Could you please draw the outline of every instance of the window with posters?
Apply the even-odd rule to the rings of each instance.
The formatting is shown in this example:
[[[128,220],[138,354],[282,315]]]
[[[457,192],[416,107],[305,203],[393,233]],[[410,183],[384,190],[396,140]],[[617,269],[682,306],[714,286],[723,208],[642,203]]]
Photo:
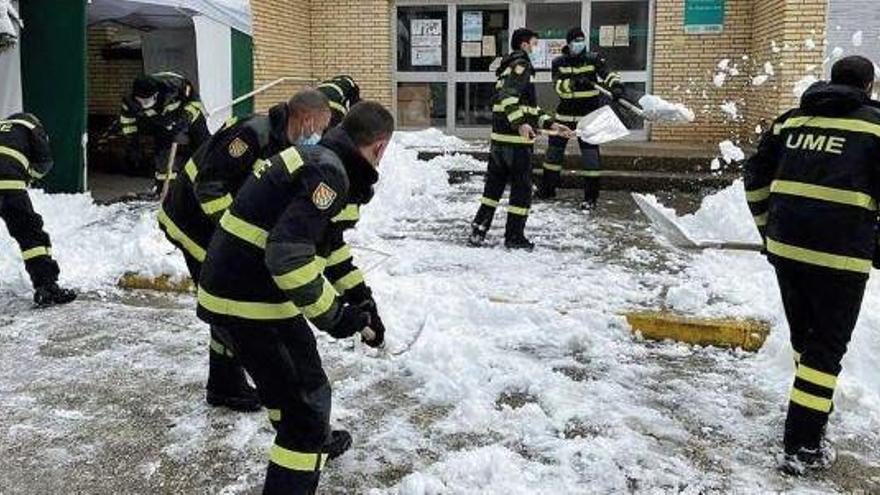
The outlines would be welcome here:
[[[397,71],[416,71],[441,72],[447,69],[447,41],[445,28],[447,23],[447,6],[439,5],[437,6],[411,7],[399,7],[397,21]]]

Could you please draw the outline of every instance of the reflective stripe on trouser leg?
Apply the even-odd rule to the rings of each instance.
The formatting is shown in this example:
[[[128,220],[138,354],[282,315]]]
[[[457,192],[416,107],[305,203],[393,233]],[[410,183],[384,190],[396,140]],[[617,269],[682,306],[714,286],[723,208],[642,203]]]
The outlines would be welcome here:
[[[569,140],[558,136],[550,136],[543,166],[542,187],[546,193],[550,193],[559,185],[561,172],[563,168],[566,147]]]
[[[43,221],[41,216],[35,212],[27,192],[23,191],[8,191],[3,193],[3,198],[0,202],[0,217],[5,223],[9,233],[18,243],[25,266],[34,287],[38,287],[57,281],[59,272],[58,265],[51,256],[51,244],[49,236],[43,229]]]
[[[509,163],[511,187],[505,238],[509,240],[514,240],[524,236],[524,229],[528,216],[532,198],[531,165],[531,149],[526,148],[522,149],[511,149],[509,155]]]
[[[480,206],[473,221],[473,225],[480,225],[484,230],[488,230],[493,220],[495,212],[506,187],[508,179],[507,167],[504,164],[503,149],[508,147],[501,147],[493,145],[488,164],[483,194],[480,200]]]

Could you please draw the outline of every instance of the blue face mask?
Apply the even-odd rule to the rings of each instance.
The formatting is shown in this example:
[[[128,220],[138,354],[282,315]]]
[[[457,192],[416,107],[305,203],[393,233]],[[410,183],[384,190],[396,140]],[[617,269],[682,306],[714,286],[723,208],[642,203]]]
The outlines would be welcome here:
[[[573,41],[570,45],[570,50],[573,54],[578,55],[584,52],[586,48],[586,41]]]
[[[308,136],[304,136],[297,139],[296,145],[301,146],[310,146],[317,145],[321,139],[321,135],[317,133],[314,133]]]
[[[539,62],[539,57],[538,59],[539,54],[535,51],[531,51],[533,52],[529,53],[529,58],[532,64],[535,65]]]

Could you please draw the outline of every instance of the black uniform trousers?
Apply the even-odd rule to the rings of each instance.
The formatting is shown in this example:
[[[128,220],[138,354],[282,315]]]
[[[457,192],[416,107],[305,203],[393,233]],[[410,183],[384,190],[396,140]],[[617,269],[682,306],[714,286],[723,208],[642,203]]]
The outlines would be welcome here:
[[[515,240],[524,236],[524,229],[531,205],[532,195],[531,161],[532,147],[520,145],[507,145],[492,142],[485,185],[481,203],[473,222],[475,226],[479,225],[484,231],[488,231],[501,198],[508,183],[511,187],[505,236],[509,240]]]
[[[174,163],[172,165],[172,174],[170,178],[172,182],[197,149],[200,144],[206,142],[210,137],[210,133],[205,116],[201,115],[189,125],[187,132],[190,142],[186,144],[179,144]],[[161,187],[167,175],[167,168],[171,150],[175,136],[164,130],[158,129],[155,134],[156,151],[153,158],[155,174],[154,176],[157,187]]]
[[[598,200],[600,193],[601,159],[599,146],[588,143],[578,138],[581,155],[581,169],[575,173],[584,179],[584,202],[594,203]],[[568,139],[560,136],[550,136],[543,167],[543,175],[541,187],[543,192],[552,193],[559,186],[561,173],[563,169],[566,148],[568,143]]]
[[[22,189],[12,191],[0,191],[0,217],[5,223],[11,236],[16,240],[19,245],[26,268],[34,288],[57,282],[59,271],[58,265],[51,256],[51,245],[49,236],[43,229],[43,221],[41,216],[35,212],[27,192]]]
[[[785,427],[784,442],[786,453],[795,453],[800,447],[817,448],[821,442],[828,419],[833,407],[833,396],[842,361],[858,318],[865,289],[866,278],[832,272],[826,269],[811,267],[794,263],[776,262],[776,271],[786,315],[789,324],[797,371],[791,393]]]
[[[292,495],[316,493],[321,470],[328,457],[323,451],[330,437],[331,387],[323,369],[314,334],[304,318],[300,316],[292,323],[272,327],[258,326],[228,326],[222,330],[228,337],[236,354],[255,382],[260,399],[269,411],[269,417],[276,430],[276,436],[271,451],[263,493],[269,495],[279,494]]]

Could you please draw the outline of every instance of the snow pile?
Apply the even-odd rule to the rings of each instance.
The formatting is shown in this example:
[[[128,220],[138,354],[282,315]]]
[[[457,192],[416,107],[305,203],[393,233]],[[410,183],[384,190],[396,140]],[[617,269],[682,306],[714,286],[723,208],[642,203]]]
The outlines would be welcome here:
[[[455,136],[448,135],[436,128],[430,128],[425,130],[408,132],[401,131],[395,132],[393,140],[396,143],[406,148],[433,149],[438,149],[446,151],[456,151],[469,150],[475,147],[474,144]]]
[[[740,117],[737,106],[736,102],[730,101],[725,101],[720,107],[721,111],[731,120],[738,120]]]
[[[680,103],[673,103],[669,102],[657,95],[646,94],[639,99],[638,103],[648,116],[667,116],[674,117],[678,120],[692,122],[696,119],[693,110]]]
[[[151,205],[135,209],[122,204],[103,206],[95,204],[89,194],[48,194],[32,189],[30,193],[36,211],[43,216],[46,230],[52,241],[54,258],[58,261],[61,272],[60,282],[82,290],[95,290],[114,284],[119,277],[129,271],[150,275],[168,274],[175,276],[188,276],[181,256],[165,238],[156,223],[155,208]],[[18,247],[5,229],[0,228],[0,279],[4,280],[4,288],[9,287],[18,294],[30,291],[30,282],[24,269]]]
[[[725,84],[727,76],[727,74],[723,72],[720,72],[715,74],[713,78],[713,82],[716,87],[721,88]]]
[[[817,46],[815,42],[812,38],[807,38],[804,43],[807,50],[812,50],[816,49]]]
[[[719,148],[722,154],[722,157],[725,162],[729,164],[733,162],[739,162],[745,159],[745,154],[742,149],[729,140],[719,143]]]

